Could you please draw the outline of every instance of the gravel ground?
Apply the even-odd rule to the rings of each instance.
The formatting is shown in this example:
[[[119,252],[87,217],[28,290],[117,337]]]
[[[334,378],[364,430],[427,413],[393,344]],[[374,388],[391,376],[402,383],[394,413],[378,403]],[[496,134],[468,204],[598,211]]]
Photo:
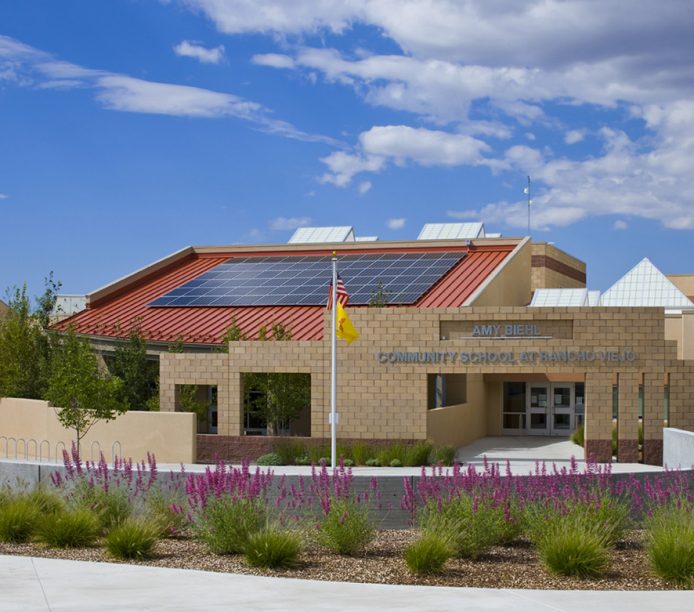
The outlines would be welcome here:
[[[409,572],[403,559],[403,552],[406,546],[417,538],[418,532],[411,530],[385,530],[380,532],[363,556],[354,558],[344,557],[327,552],[309,544],[304,550],[300,563],[295,569],[279,571],[260,570],[247,566],[241,556],[218,556],[208,552],[204,545],[191,538],[185,538],[163,541],[158,544],[155,559],[133,563],[142,565],[307,579],[357,582],[504,588],[543,589],[640,590],[664,590],[672,587],[650,574],[648,561],[642,545],[642,533],[635,532],[612,552],[612,562],[609,572],[601,579],[579,579],[555,576],[547,572],[539,562],[536,551],[527,543],[522,541],[510,546],[496,547],[475,562],[455,558],[448,562],[443,573],[437,576],[419,577]],[[25,555],[99,562],[115,562],[102,548],[70,549],[49,549],[37,544],[12,545],[0,543],[0,554]]]

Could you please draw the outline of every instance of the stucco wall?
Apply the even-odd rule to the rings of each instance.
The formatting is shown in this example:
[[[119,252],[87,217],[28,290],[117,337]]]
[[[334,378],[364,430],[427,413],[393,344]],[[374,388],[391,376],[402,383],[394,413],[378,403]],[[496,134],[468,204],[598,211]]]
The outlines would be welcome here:
[[[671,428],[664,428],[664,435],[663,465],[675,469],[694,469],[694,432]]]
[[[487,434],[484,394],[484,383],[481,374],[467,376],[467,403],[437,408],[427,411],[427,438],[441,444],[446,444],[458,447],[468,444]]]
[[[469,299],[468,303],[473,306],[525,306],[531,301],[531,261],[532,245],[528,240],[519,244],[515,252],[506,259],[494,275],[487,279]]]
[[[586,264],[580,260],[559,249],[554,245],[543,242],[532,244],[532,270],[531,281],[533,290],[540,288],[581,288],[585,287]]]
[[[196,432],[195,415],[188,413],[171,413],[130,411],[109,422],[97,422],[82,440],[81,456],[85,459],[98,460],[100,450],[108,461],[112,461],[114,451],[117,456],[139,460],[146,458],[148,452],[154,453],[159,463],[194,463],[196,456]],[[36,458],[56,460],[62,460],[62,449],[70,449],[75,433],[62,427],[53,408],[45,401],[10,398],[0,398],[0,457]]]

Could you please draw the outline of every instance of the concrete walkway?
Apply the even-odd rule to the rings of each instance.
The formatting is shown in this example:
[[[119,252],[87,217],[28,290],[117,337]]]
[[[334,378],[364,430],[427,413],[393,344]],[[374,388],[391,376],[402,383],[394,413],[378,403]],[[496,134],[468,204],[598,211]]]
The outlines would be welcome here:
[[[512,472],[519,475],[534,471],[537,462],[546,464],[549,469],[554,463],[559,468],[570,465],[572,457],[575,457],[580,471],[585,470],[584,449],[572,442],[569,438],[542,436],[502,436],[498,437],[485,437],[459,449],[456,455],[457,460],[467,465],[483,466],[485,455],[489,463],[497,463],[504,467],[508,459]],[[640,464],[614,463],[611,468],[613,473],[640,472],[662,471],[663,467]]]
[[[260,577],[103,563],[94,563],[24,557],[0,556],[0,608],[3,612],[66,611],[70,612],[172,610],[184,611],[261,610],[341,611],[364,610],[458,611],[466,610],[538,612],[547,611],[572,612],[626,610],[637,612],[663,609],[669,612],[692,611],[694,598],[692,591],[625,592],[621,591],[533,591],[341,583]]]

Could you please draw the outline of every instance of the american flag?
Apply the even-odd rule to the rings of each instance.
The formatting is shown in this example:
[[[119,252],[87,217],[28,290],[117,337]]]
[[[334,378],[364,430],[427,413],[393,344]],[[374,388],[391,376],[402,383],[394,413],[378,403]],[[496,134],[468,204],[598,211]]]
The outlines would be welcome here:
[[[340,276],[338,274],[337,278],[336,293],[337,300],[343,307],[347,305],[349,298],[345,285]],[[327,306],[328,310],[332,308],[332,293],[333,295],[332,279],[329,286]]]

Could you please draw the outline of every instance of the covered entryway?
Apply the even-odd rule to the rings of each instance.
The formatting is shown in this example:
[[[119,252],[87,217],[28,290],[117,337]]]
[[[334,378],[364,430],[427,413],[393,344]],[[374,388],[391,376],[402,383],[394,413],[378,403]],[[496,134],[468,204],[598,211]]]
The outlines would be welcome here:
[[[573,381],[552,380],[548,374],[523,380],[503,380],[503,392],[501,402],[501,433],[509,435],[552,436],[560,436],[567,437],[583,424],[585,412],[585,382]]]

